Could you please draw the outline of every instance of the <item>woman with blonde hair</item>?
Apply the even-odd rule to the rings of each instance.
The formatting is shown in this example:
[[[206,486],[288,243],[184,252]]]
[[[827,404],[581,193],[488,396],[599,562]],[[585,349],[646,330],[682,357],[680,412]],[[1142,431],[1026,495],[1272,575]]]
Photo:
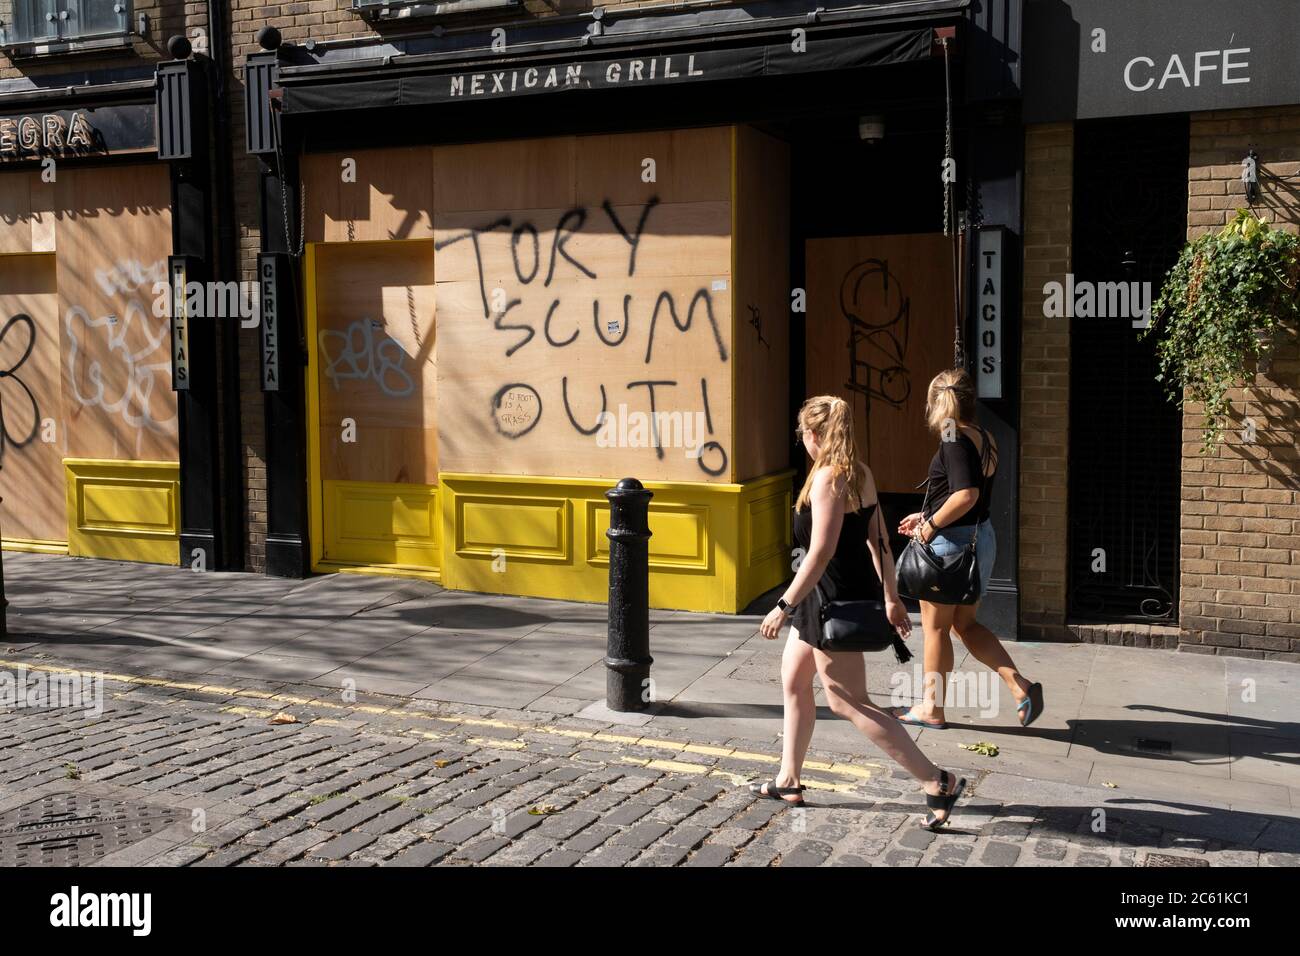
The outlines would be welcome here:
[[[759,628],[765,639],[775,639],[793,615],[793,625],[785,645],[782,664],[784,723],[782,765],[774,779],[751,788],[763,796],[802,806],[801,770],[812,737],[816,715],[813,676],[819,674],[831,712],[848,720],[922,783],[930,811],[923,825],[935,831],[945,825],[966,783],[934,765],[893,717],[867,697],[865,666],[861,652],[825,651],[820,646],[822,601],[883,600],[888,621],[902,637],[910,633],[911,621],[898,596],[894,568],[872,474],[858,456],[851,410],[846,401],[833,395],[809,398],[799,412],[796,433],[813,462],[794,509],[794,540],[806,552],[790,585]]]
[[[929,469],[925,506],[901,521],[899,531],[929,545],[938,558],[956,555],[974,542],[980,581],[980,596],[987,593],[996,554],[995,532],[989,518],[991,494],[998,463],[998,449],[987,431],[975,423],[976,397],[973,380],[964,369],[950,369],[936,375],[927,391],[926,420],[930,429],[942,439]],[[943,684],[954,663],[950,632],[954,630],[973,656],[1002,677],[1016,702],[1019,723],[1026,727],[1040,716],[1044,707],[1042,686],[1024,678],[995,634],[976,620],[980,601],[966,605],[936,603],[920,600],[925,641],[923,658],[926,684],[921,703],[911,708],[893,708],[894,716],[903,723],[933,729],[946,729]]]

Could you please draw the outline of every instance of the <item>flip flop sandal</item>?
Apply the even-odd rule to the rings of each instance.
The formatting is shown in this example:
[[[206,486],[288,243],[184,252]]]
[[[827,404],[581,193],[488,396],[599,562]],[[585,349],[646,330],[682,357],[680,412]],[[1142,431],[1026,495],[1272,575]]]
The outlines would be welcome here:
[[[933,832],[938,832],[951,820],[953,807],[964,791],[967,782],[965,778],[960,778],[953,790],[949,793],[949,786],[951,778],[947,771],[941,771],[941,792],[936,795],[926,794],[926,805],[933,810],[942,810],[947,812],[943,819],[936,817],[934,813],[928,813],[921,826]]]
[[[1026,727],[1033,723],[1043,711],[1044,707],[1043,689],[1041,683],[1032,683],[1029,688],[1026,698],[1017,707],[1021,727]]]
[[[949,728],[946,722],[928,722],[912,716],[910,709],[898,707],[896,708],[891,708],[889,712],[894,716],[897,721],[904,724],[935,730],[945,730]]]
[[[750,785],[749,790],[753,793],[765,798],[774,799],[793,807],[805,807],[805,802],[801,795],[798,801],[785,800],[783,794],[802,794],[807,788],[802,785],[795,787],[782,788],[777,786],[776,780],[773,779],[764,783]]]

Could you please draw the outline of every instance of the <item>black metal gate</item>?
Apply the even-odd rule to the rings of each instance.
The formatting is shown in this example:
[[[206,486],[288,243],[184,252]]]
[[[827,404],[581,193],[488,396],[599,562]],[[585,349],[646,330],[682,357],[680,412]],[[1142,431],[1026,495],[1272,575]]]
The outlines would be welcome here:
[[[1186,115],[1083,122],[1076,124],[1074,171],[1073,287],[1063,282],[1062,298],[1070,316],[1069,614],[1072,620],[1174,621],[1177,607],[1181,435],[1181,412],[1168,401],[1158,381],[1152,340],[1139,340],[1140,305],[1155,298],[1186,237],[1189,139]]]

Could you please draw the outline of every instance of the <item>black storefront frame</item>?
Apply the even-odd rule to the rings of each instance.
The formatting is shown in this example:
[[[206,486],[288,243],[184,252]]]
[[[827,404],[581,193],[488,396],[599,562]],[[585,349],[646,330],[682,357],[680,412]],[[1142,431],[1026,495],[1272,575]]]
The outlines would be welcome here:
[[[267,113],[260,117],[254,102],[248,107],[249,151],[262,154],[261,211],[263,252],[294,253],[300,214],[297,166],[299,151],[417,145],[432,142],[421,119],[468,109],[461,103],[439,107],[409,105],[336,112],[326,108],[294,114],[294,91],[319,88],[323,94],[315,103],[324,108],[330,99],[323,93],[337,82],[373,83],[389,64],[373,61],[336,72],[301,70],[302,50],[281,50],[249,56],[246,68],[250,95],[263,85],[267,93]],[[304,382],[306,360],[300,287],[295,280],[292,305],[279,325],[280,388],[266,393],[267,473],[268,492],[267,573],[299,577],[309,572],[308,476]],[[1010,109],[968,110],[974,126],[961,140],[958,162],[970,164],[968,196],[983,197],[984,221],[1000,222],[1018,239],[1021,231],[1023,132],[1015,103]],[[513,123],[506,112],[478,102],[473,108],[493,115],[477,124],[446,120],[455,132],[438,142],[471,142],[565,133],[603,133],[665,127],[634,107],[642,102],[630,88],[615,93],[584,91],[550,99],[551,104],[583,103],[596,120],[548,120],[544,127],[529,126],[529,113],[538,113],[531,97],[522,97]],[[1002,483],[1008,504],[993,519],[1004,545],[992,596],[986,604],[997,632],[1014,639],[1018,624],[1017,517],[1018,491],[1013,473]],[[1018,460],[1018,376],[1009,373],[1004,382],[1004,398],[986,404],[982,417],[990,421],[1007,461]],[[1018,361],[1020,260],[1007,269],[1008,298],[1004,329],[1009,372]],[[669,125],[679,127],[755,121],[733,102],[727,115],[701,116],[699,109]],[[611,118],[593,104],[616,94],[636,120]],[[792,401],[803,378],[803,346],[801,341],[791,355]],[[959,58],[954,62],[954,90],[960,103],[964,76],[981,74]],[[928,19],[924,28],[957,27],[959,52],[963,25],[960,16]],[[1006,68],[1002,61],[983,70],[1001,80]],[[968,296],[965,315],[969,342],[974,332]],[[760,99],[751,79],[743,81],[752,99]],[[802,323],[791,317],[792,342]],[[1006,46],[999,46],[997,55],[1006,58]],[[822,80],[832,79],[836,73],[820,73]]]
[[[212,245],[215,226],[211,166],[222,158],[212,156],[208,132],[210,59],[196,57],[192,60],[157,64],[153,77],[107,76],[102,82],[0,91],[0,114],[46,113],[95,109],[97,124],[108,131],[96,148],[80,154],[57,154],[56,160],[86,166],[147,162],[167,163],[171,212],[171,254],[192,257],[192,279],[225,278],[212,273]],[[218,431],[223,417],[217,412],[222,393],[216,357],[217,328],[209,320],[190,324],[192,386],[177,391],[180,528],[177,559],[180,566],[206,570],[241,570],[243,553],[232,550],[240,522],[239,434],[237,417],[233,433]],[[20,169],[40,165],[45,153],[5,163],[5,168]],[[140,125],[140,108],[153,107],[152,124]],[[115,114],[103,112],[123,107],[123,128],[116,128]],[[238,378],[224,393],[238,400]],[[231,424],[228,410],[223,416],[227,430]]]

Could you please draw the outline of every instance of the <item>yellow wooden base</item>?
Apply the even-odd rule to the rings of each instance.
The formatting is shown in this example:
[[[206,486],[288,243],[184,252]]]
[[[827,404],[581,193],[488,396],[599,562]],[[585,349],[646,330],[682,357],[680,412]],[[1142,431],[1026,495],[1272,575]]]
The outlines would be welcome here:
[[[442,585],[454,589],[599,602],[608,598],[608,503],[603,494],[615,483],[609,480],[563,479],[441,473],[443,548]],[[650,601],[651,607],[733,613],[787,577],[790,560],[791,473],[783,472],[741,484],[645,483],[654,494],[650,504]]]
[[[380,568],[386,573],[408,570],[422,577],[440,567],[440,529],[437,486],[329,480],[324,482],[323,551],[317,563],[321,565]]]
[[[61,555],[65,555],[69,552],[67,542],[29,539],[22,539],[2,538],[0,542],[0,548],[7,551]]]
[[[178,463],[80,459],[64,459],[67,482],[68,555],[104,558],[171,565],[179,565],[180,480]]]

